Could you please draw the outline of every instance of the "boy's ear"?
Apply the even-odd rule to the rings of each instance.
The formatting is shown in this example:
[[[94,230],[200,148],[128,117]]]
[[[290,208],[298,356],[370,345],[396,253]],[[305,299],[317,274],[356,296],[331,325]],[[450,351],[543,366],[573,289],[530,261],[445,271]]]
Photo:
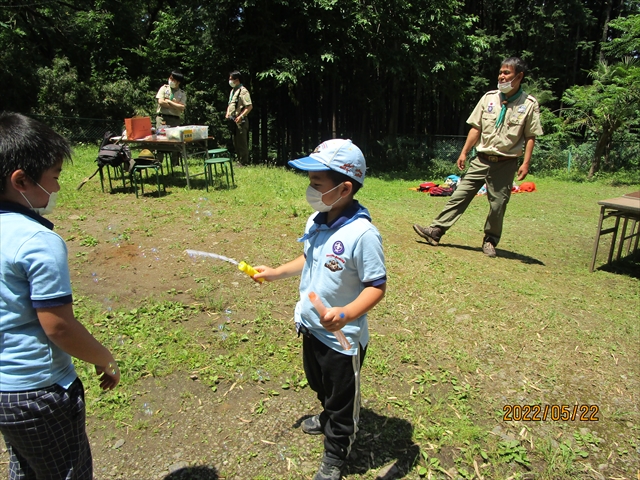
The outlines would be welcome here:
[[[345,181],[344,184],[344,186],[348,188],[347,193],[347,195],[351,194],[353,191],[353,185],[351,181]]]
[[[22,192],[26,191],[30,182],[30,179],[22,169],[18,169],[12,173],[9,177],[8,183],[16,190]]]

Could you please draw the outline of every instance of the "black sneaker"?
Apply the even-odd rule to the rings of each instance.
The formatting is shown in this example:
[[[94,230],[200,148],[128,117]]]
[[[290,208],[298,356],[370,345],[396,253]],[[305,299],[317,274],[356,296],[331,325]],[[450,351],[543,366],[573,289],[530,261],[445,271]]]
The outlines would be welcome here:
[[[434,246],[438,246],[439,241],[444,233],[442,229],[438,227],[432,227],[430,226],[425,228],[418,225],[414,223],[413,228],[416,233],[423,238],[430,244]]]
[[[323,433],[322,426],[320,420],[320,415],[319,414],[312,417],[306,419],[302,422],[301,426],[304,433],[312,435],[318,435]]]
[[[322,461],[322,462],[318,471],[312,480],[341,480],[342,476],[341,472],[342,462],[336,461],[332,461],[325,456]]]

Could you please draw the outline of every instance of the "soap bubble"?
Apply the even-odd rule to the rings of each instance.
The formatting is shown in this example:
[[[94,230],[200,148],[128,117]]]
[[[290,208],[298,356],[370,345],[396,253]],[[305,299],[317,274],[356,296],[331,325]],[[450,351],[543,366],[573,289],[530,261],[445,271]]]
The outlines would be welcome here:
[[[286,456],[287,448],[283,446],[279,446],[281,447],[278,447],[279,452],[278,453],[280,459],[284,461],[285,459],[286,461]]]

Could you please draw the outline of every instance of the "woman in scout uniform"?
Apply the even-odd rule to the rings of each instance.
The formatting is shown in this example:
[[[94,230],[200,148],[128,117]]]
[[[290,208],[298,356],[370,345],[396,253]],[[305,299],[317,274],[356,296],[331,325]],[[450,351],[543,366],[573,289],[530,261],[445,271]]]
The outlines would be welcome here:
[[[173,71],[170,76],[167,83],[160,88],[156,96],[158,103],[156,121],[156,128],[160,129],[164,126],[175,127],[180,125],[180,116],[185,111],[186,101],[186,95],[184,91],[180,89],[180,85],[184,80],[184,76],[178,71]]]
[[[241,164],[247,164],[249,152],[248,149],[248,142],[249,122],[247,117],[253,107],[249,91],[242,84],[242,78],[239,71],[234,71],[229,74],[229,84],[232,89],[230,93],[228,105],[225,118],[234,121],[237,127],[233,136],[233,140],[238,160]]]

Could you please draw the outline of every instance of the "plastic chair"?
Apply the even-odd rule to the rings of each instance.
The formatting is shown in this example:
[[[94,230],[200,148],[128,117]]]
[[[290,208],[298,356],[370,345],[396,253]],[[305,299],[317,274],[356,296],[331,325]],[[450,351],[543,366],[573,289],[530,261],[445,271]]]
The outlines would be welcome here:
[[[208,154],[209,158],[221,156],[225,155],[228,153],[228,149],[224,148],[218,148],[214,149],[210,149],[208,150]]]
[[[141,194],[144,195],[144,188],[143,171],[147,180],[149,177],[149,170],[153,170],[155,174],[156,178],[158,197],[160,197],[163,189],[166,194],[166,188],[161,178],[163,174],[162,162],[154,162],[148,163],[136,163],[131,172],[131,180],[135,190],[136,198],[138,198],[138,175],[140,180],[140,186]]]
[[[231,174],[232,183],[235,187],[235,181],[233,169],[233,164],[230,158],[224,156],[229,152],[226,148],[216,148],[207,150],[207,156],[204,161],[204,169],[206,186],[208,191],[210,180],[213,187],[214,183],[214,178],[213,173],[217,176],[218,176],[217,168],[219,164],[222,172],[226,174],[227,188],[230,188],[229,177],[229,170]],[[212,165],[213,167],[213,172],[212,171]]]
[[[211,186],[214,187],[214,178],[218,176],[218,165],[221,169],[220,175],[225,174],[228,189],[231,185],[229,181],[229,170],[231,174],[232,183],[235,187],[235,182],[232,162],[230,158],[223,157],[205,158],[204,165],[205,180],[207,191],[209,190],[209,182],[211,182]]]

